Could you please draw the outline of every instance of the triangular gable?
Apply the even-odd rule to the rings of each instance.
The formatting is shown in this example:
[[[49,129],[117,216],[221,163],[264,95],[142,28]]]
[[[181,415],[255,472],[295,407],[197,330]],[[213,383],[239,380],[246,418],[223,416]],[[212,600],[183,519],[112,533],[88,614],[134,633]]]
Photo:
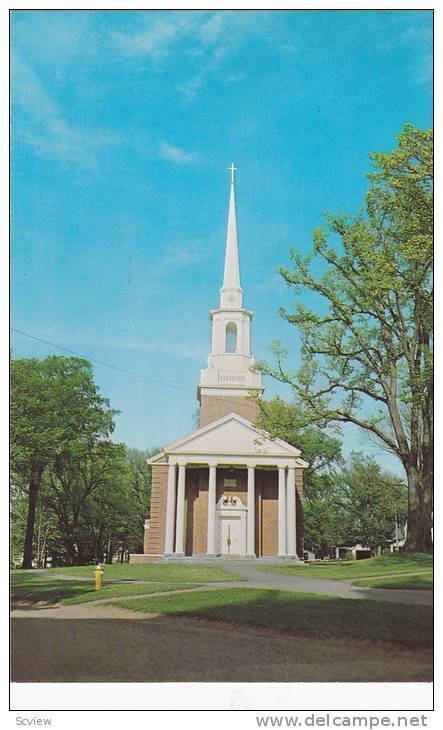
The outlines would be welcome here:
[[[301,454],[300,450],[280,439],[273,439],[265,432],[258,429],[251,423],[235,413],[231,413],[184,437],[166,446],[163,452],[149,460],[149,464],[161,460],[165,454],[200,454],[205,453],[218,454],[256,454],[278,456],[297,457]]]

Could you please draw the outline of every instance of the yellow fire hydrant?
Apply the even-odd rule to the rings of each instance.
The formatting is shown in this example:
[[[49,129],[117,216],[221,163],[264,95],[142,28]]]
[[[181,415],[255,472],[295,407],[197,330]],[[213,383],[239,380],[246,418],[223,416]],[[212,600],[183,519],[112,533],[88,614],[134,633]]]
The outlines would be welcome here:
[[[102,587],[102,580],[103,572],[104,572],[100,564],[98,564],[95,569],[95,589],[99,591]]]

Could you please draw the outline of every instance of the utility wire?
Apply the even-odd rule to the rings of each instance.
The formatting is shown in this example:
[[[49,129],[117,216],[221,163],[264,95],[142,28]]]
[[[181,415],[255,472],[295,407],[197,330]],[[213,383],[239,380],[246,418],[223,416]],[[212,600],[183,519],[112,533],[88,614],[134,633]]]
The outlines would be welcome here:
[[[11,327],[11,330],[17,333],[60,350],[90,361],[133,376],[161,385],[188,393],[189,394],[194,394],[194,391],[184,387],[156,379],[150,377],[121,367],[110,364],[105,362],[77,352],[65,347],[59,345],[18,329]],[[227,403],[232,406],[233,403],[232,398],[220,396],[210,396],[216,400]]]
[[[12,327],[11,330],[17,333],[37,341],[43,343],[74,355],[78,356],[96,363],[133,376],[168,387],[177,389],[189,393],[194,393],[191,390],[178,385],[152,378],[105,362],[77,352],[49,341],[43,339]]]

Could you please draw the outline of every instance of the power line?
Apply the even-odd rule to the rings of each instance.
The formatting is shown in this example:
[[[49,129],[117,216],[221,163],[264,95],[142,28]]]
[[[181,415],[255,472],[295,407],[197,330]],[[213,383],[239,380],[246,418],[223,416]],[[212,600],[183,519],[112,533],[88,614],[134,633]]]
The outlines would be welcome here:
[[[175,384],[160,380],[114,365],[108,363],[80,353],[47,340],[41,338],[13,327],[10,330],[34,340],[71,354],[101,365],[154,383],[185,392],[186,393],[194,395],[194,391]],[[215,399],[216,399],[220,402],[225,402],[232,406],[233,404],[232,398],[220,396],[210,396]]]
[[[52,342],[48,341],[15,328],[11,326],[11,330],[17,333],[37,341],[58,349],[83,358],[100,365],[105,366],[124,373],[164,386],[180,390],[189,393],[194,393],[191,390],[178,385],[152,378],[118,366],[113,365],[86,355],[77,352]]]

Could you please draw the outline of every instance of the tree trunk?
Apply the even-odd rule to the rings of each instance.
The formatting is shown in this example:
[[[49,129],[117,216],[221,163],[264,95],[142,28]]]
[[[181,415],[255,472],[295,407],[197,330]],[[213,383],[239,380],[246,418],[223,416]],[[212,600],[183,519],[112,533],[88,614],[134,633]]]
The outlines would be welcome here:
[[[26,531],[25,535],[23,557],[23,569],[32,569],[33,545],[37,498],[44,467],[38,464],[33,470],[29,484],[28,495],[28,507]]]
[[[419,473],[417,469],[409,466],[406,470],[408,482],[408,512],[407,535],[405,544],[402,549],[402,552],[433,552],[432,529],[432,473],[428,465],[426,472]]]
[[[74,545],[74,540],[69,537],[65,537],[64,542],[66,553],[66,557],[68,565],[74,565],[75,561],[76,553]]]
[[[111,537],[109,537],[107,546],[106,561],[107,564],[112,564],[112,548]]]

